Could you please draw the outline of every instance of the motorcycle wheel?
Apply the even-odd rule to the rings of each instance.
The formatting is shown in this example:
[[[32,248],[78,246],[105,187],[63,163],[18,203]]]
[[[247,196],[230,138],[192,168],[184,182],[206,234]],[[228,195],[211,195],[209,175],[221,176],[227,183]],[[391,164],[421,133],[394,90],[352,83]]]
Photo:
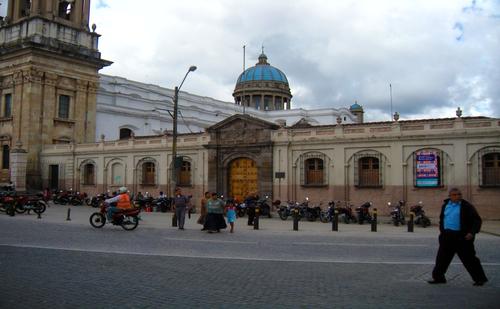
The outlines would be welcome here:
[[[328,214],[322,212],[321,214],[320,212],[320,221],[323,223],[328,223],[329,219],[328,221]]]
[[[313,222],[316,221],[316,216],[314,216],[314,215],[310,213],[306,213],[306,218],[309,222]]]
[[[11,206],[6,209],[6,214],[10,216],[15,216],[15,210],[13,206]]]
[[[105,225],[106,221],[106,217],[102,214],[98,212],[96,212],[91,215],[89,219],[91,225],[95,228],[101,228]]]
[[[26,210],[24,205],[16,205],[15,208],[15,212],[21,214],[26,212],[28,210]]]
[[[136,228],[137,228],[139,221],[138,217],[134,216],[132,217],[128,216],[124,216],[124,217],[121,223],[121,227],[126,230],[129,231],[133,230]]]
[[[284,221],[287,220],[288,216],[285,212],[286,211],[280,211],[279,214],[280,219]]]
[[[92,204],[92,202],[90,198],[85,198],[85,200],[84,200],[86,205],[89,206],[93,205]]]
[[[80,201],[76,199],[75,199],[71,201],[71,203],[74,207],[75,206],[81,205],[81,201]]]
[[[34,207],[34,212],[37,214],[41,214],[45,212],[46,208],[47,207],[45,203],[41,201],[38,201],[35,208]]]
[[[53,200],[54,205],[55,204],[59,204],[59,200],[55,198]]]
[[[238,215],[238,217],[244,217],[246,212],[244,209],[238,209],[237,213]]]
[[[431,223],[430,219],[426,217],[422,217],[421,224],[421,226],[425,228],[426,227],[430,226],[431,224]]]

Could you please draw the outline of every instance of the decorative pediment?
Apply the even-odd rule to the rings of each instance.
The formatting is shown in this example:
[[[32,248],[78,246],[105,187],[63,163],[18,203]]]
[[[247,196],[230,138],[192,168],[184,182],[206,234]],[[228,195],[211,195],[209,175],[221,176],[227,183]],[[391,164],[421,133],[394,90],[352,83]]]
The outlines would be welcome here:
[[[224,131],[231,130],[244,130],[248,128],[259,129],[264,129],[275,130],[279,128],[278,125],[267,121],[244,114],[236,114],[212,126],[207,129],[208,132]]]
[[[293,128],[307,128],[314,127],[305,119],[307,118],[301,118],[300,120],[290,127]]]

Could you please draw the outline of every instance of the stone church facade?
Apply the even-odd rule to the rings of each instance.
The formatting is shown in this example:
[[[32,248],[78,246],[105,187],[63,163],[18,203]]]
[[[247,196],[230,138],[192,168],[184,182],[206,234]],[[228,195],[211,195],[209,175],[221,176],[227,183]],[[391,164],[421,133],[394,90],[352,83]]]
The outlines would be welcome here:
[[[235,115],[211,127],[204,133],[180,135],[178,143],[178,154],[184,159],[177,177],[179,186],[198,201],[204,191],[214,191],[224,195],[241,197],[252,191],[283,201],[301,201],[307,197],[314,203],[321,203],[325,206],[331,200],[349,201],[356,205],[368,200],[373,202],[382,214],[388,214],[387,202],[395,202],[403,198],[410,205],[423,201],[428,213],[435,216],[439,210],[440,204],[451,187],[461,187],[466,198],[474,203],[485,218],[498,219],[500,215],[497,202],[500,197],[499,176],[500,168],[500,120],[483,117],[471,117],[321,126],[311,126],[304,122],[294,126],[284,127],[245,115]],[[57,165],[63,172],[57,187],[95,193],[125,185],[133,192],[141,191],[156,194],[160,191],[169,191],[171,172],[171,135],[148,137],[137,137],[124,141],[103,141],[96,143],[46,146],[41,156],[44,185],[55,184],[48,173],[51,165]],[[422,153],[434,153],[437,157],[435,184],[420,183],[417,156]]]

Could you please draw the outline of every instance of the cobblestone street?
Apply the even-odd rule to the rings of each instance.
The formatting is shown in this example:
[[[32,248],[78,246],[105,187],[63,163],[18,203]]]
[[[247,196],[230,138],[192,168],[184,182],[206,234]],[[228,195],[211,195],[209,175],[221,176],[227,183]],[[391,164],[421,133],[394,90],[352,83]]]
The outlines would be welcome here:
[[[95,210],[87,207],[73,208],[71,221],[65,221],[65,207],[50,207],[42,219],[36,219],[36,215],[0,216],[0,268],[4,287],[0,293],[0,308],[63,308],[67,307],[98,308],[126,307],[135,308],[186,307],[214,307],[319,308],[346,307],[440,308],[444,306],[456,308],[493,308],[499,304],[500,272],[500,237],[481,233],[476,239],[476,249],[490,280],[484,287],[472,287],[472,281],[458,259],[454,260],[447,275],[447,285],[433,286],[426,283],[430,276],[437,247],[437,228],[416,229],[414,233],[406,233],[404,228],[381,224],[377,233],[370,233],[368,225],[340,225],[340,232],[331,232],[328,224],[301,222],[301,231],[291,231],[291,220],[262,219],[262,230],[257,231],[243,225],[244,220],[238,220],[236,233],[207,234],[200,231],[193,218],[189,220],[183,232],[169,226],[170,214],[145,213],[138,229],[130,233],[110,224],[99,230],[88,225],[88,215]]]

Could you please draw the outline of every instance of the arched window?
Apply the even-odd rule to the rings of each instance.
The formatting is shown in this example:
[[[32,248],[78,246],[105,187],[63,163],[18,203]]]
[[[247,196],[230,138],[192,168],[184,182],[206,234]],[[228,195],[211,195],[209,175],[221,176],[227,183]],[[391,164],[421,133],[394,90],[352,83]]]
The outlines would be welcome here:
[[[495,187],[500,186],[500,153],[494,152],[493,153],[489,153],[482,156],[482,186]]]
[[[120,140],[125,139],[129,139],[132,135],[132,130],[127,128],[121,128],[120,131]]]
[[[95,185],[95,168],[94,164],[88,163],[89,164],[85,164],[83,170],[84,175],[83,176],[83,184],[86,185]]]
[[[318,158],[310,158],[312,159],[307,159],[305,162],[305,184],[308,185],[323,185],[324,183],[324,162],[322,159]]]
[[[359,159],[359,180],[358,187],[376,187],[380,186],[380,162],[378,158],[374,157],[363,157]]]
[[[71,14],[73,9],[73,5],[71,2],[73,1],[61,1],[60,0],[58,14],[59,12],[59,17],[69,20],[71,19]]]
[[[430,149],[426,149],[414,152],[414,183],[415,187],[430,188],[440,187],[443,186],[442,177],[442,152],[438,150]]]
[[[3,145],[2,148],[2,169],[9,169],[10,167],[10,147],[7,145]]]
[[[152,162],[146,162],[142,164],[142,184],[145,185],[155,185],[156,181],[156,177],[155,164]]]
[[[178,178],[177,185],[182,186],[190,186],[191,184],[191,162],[183,160],[178,173]]]
[[[111,177],[112,177],[111,181],[112,185],[116,186],[120,186],[124,185],[124,183],[125,173],[123,165],[120,163],[113,163],[111,167]]]

